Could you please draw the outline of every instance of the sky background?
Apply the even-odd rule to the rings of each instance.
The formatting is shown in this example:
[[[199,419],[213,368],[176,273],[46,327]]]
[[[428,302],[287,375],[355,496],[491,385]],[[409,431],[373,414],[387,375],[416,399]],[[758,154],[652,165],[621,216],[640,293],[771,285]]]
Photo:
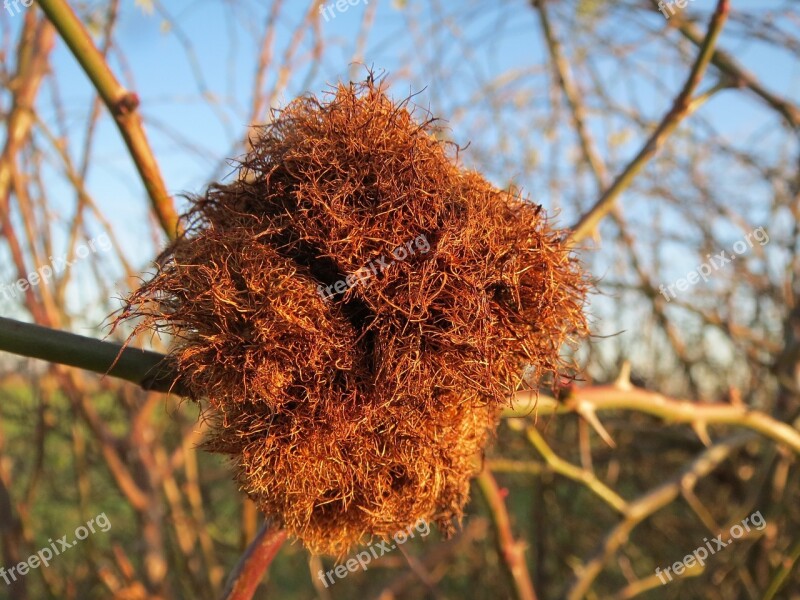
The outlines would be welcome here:
[[[321,93],[337,82],[364,78],[367,65],[386,78],[389,92],[396,100],[415,94],[414,103],[444,120],[445,136],[467,149],[459,155],[466,166],[482,170],[499,187],[514,184],[553,214],[560,225],[568,226],[599,197],[596,185],[587,173],[576,173],[577,151],[574,136],[563,113],[556,120],[551,89],[552,81],[538,18],[526,1],[406,2],[386,0],[371,7],[363,1],[319,23],[324,44],[319,64],[309,62],[315,40],[306,27],[291,66],[286,87],[271,103],[278,108],[302,93]],[[138,93],[149,139],[169,189],[182,210],[187,206],[181,194],[201,193],[209,181],[234,173],[230,160],[240,154],[251,102],[253,78],[270,2],[123,0],[110,64],[125,84]],[[567,56],[587,57],[614,102],[637,112],[651,131],[669,108],[689,73],[680,53],[692,58],[697,50],[666,35],[664,16],[642,2],[573,1],[551,4],[557,35],[568,21],[587,35],[563,41]],[[144,191],[115,126],[103,110],[94,147],[87,186],[102,212],[109,218],[131,264],[145,271],[165,240],[155,235]],[[715,137],[734,147],[756,152],[765,162],[777,165],[793,160],[798,150],[772,114],[748,94],[726,91],[717,95],[689,120],[695,135]],[[60,41],[51,59],[58,83],[39,94],[41,121],[66,138],[74,157],[79,157],[93,93],[87,78]],[[767,88],[800,104],[800,62],[792,50],[781,51],[741,38],[736,12],[786,6],[785,2],[733,0],[734,12],[718,44],[757,74]],[[644,199],[645,182],[627,191],[621,200],[633,225],[673,232],[674,242],[651,248],[643,235],[642,260],[667,262],[662,283],[671,283],[698,265],[697,252],[686,250],[686,223],[674,211]],[[767,208],[771,189],[726,157],[708,159],[709,184],[729,195],[732,206],[745,207],[749,229],[767,225],[771,236],[792,235]],[[647,139],[625,114],[608,114],[587,94],[590,128],[613,175],[619,172]],[[130,283],[122,280],[120,267],[109,254],[105,266],[110,282],[108,290],[98,290],[88,272],[70,291],[69,302],[85,320],[77,326],[89,330],[107,313],[107,294],[122,295]],[[696,192],[683,175],[697,159],[690,140],[678,134],[673,142],[669,161],[655,160],[647,167],[651,177],[689,201]],[[74,191],[64,184],[61,164],[39,130],[35,134],[51,160],[53,205],[57,207],[53,240],[60,245],[75,208]],[[279,16],[273,52],[274,65],[284,64],[285,52],[309,6],[307,2],[289,1]],[[587,259],[595,276],[614,279],[619,257],[602,247]],[[23,16],[3,15],[0,46],[14,45]],[[685,10],[707,21],[715,3],[709,0],[695,0]],[[742,231],[720,222],[721,236],[733,243],[744,236]],[[598,314],[620,302],[620,296],[592,300]],[[14,275],[6,255],[1,254],[0,281],[13,281]],[[373,23],[362,47],[359,35],[369,10],[376,7]],[[598,320],[599,334],[616,333],[624,324]],[[105,4],[82,4],[81,15],[98,15]],[[271,89],[281,71],[269,67],[263,91]],[[0,313],[24,317],[0,297]],[[589,72],[576,72],[578,85],[590,87]],[[800,21],[775,24],[796,34]],[[619,46],[613,54],[604,50],[603,39]],[[90,232],[97,234],[103,230],[90,218]],[[715,79],[707,76],[700,89],[707,89]],[[63,114],[66,131],[60,132],[58,114]],[[622,10],[619,5],[637,5],[640,10]],[[774,269],[782,268],[781,256],[775,256]],[[631,309],[631,325],[640,317]],[[552,186],[554,178],[567,185]]]

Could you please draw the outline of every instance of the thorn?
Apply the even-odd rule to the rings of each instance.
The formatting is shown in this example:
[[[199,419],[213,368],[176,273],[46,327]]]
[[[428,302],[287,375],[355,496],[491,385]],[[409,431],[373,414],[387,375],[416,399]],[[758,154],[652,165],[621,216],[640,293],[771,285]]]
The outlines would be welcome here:
[[[712,443],[708,433],[706,421],[693,421],[691,425],[693,430],[694,430],[700,440],[706,447],[710,447]]]
[[[617,447],[613,439],[600,421],[596,414],[593,406],[582,401],[578,406],[577,411],[592,427],[596,432],[610,447],[615,448]]]
[[[631,390],[633,386],[630,379],[631,373],[631,365],[630,361],[626,360],[622,363],[619,374],[614,383],[614,387],[615,387],[621,390]]]

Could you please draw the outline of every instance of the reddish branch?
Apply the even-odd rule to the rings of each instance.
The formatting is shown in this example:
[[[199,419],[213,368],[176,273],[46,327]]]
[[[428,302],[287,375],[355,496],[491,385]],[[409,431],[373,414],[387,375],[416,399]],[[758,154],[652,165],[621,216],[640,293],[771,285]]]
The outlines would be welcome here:
[[[528,569],[525,556],[526,545],[522,542],[515,540],[511,528],[511,520],[504,502],[502,493],[494,477],[489,470],[485,470],[478,476],[478,483],[482,493],[489,506],[489,510],[496,530],[498,551],[510,575],[515,593],[518,600],[536,600],[537,598]]]
[[[272,526],[268,520],[259,531],[256,537],[244,553],[229,579],[222,596],[223,600],[250,600],[254,594],[265,573],[281,547],[287,536],[286,530]]]

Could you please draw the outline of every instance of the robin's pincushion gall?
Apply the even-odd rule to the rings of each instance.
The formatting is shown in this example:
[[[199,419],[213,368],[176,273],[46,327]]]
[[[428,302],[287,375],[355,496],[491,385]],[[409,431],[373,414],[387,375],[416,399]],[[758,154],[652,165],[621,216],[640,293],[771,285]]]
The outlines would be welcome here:
[[[368,535],[386,537],[422,518],[437,523],[447,534],[461,515],[481,452],[525,370],[552,377],[564,370],[559,349],[585,332],[583,306],[588,284],[582,270],[538,206],[458,166],[450,145],[436,139],[434,119],[416,120],[409,102],[393,103],[378,83],[369,82],[338,86],[321,100],[309,95],[296,100],[257,131],[236,182],[211,185],[185,216],[186,232],[159,258],[157,274],[131,295],[123,317],[145,317],[138,326],[174,334],[172,352],[182,386],[198,399],[205,399],[212,426],[206,448],[231,457],[240,487],[268,514],[313,551],[340,554]],[[382,256],[390,258],[363,283],[354,275]],[[400,260],[394,250],[424,238],[428,251],[409,252]]]

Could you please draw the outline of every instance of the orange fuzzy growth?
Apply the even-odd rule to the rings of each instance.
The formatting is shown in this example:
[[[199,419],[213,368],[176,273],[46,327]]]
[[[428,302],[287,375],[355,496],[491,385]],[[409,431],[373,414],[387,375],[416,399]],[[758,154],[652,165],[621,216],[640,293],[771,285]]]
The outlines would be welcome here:
[[[258,132],[236,183],[212,185],[185,217],[187,232],[160,257],[158,274],[131,295],[125,317],[144,316],[140,328],[164,329],[176,337],[172,352],[181,382],[196,398],[207,398],[212,427],[206,448],[232,457],[240,486],[261,508],[313,551],[340,554],[368,535],[386,537],[422,518],[434,521],[447,533],[462,513],[479,457],[503,407],[521,383],[524,367],[540,377],[557,375],[563,368],[559,349],[586,331],[583,307],[587,286],[583,273],[538,206],[489,184],[481,175],[461,169],[436,137],[433,119],[417,123],[407,102],[396,104],[373,82],[339,87],[323,101],[310,96],[297,99]]]

